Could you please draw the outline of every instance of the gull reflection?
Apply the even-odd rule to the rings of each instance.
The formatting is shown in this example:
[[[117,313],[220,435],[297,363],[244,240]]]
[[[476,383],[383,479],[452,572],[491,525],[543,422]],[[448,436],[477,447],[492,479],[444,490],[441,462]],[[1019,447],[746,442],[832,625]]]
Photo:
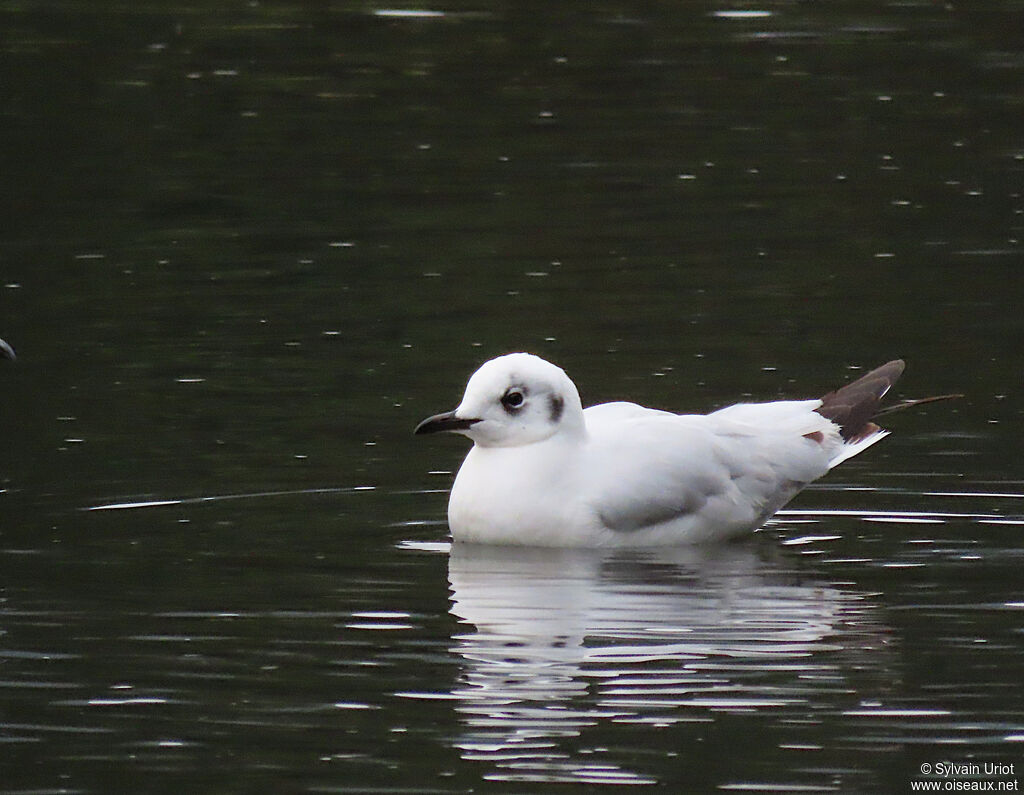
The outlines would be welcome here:
[[[821,582],[802,582],[791,566],[755,544],[661,550],[656,553],[514,548],[454,544],[449,558],[452,611],[466,630],[454,636],[452,649],[464,662],[452,693],[464,729],[456,743],[463,758],[491,762],[490,780],[651,783],[655,780],[608,763],[600,747],[601,726],[630,723],[664,726],[686,722],[712,722],[718,712],[751,712],[790,718],[843,694],[845,704],[860,687],[853,679],[877,675],[877,687],[888,677],[877,651],[887,644],[888,630],[878,622],[876,605],[866,595]]]

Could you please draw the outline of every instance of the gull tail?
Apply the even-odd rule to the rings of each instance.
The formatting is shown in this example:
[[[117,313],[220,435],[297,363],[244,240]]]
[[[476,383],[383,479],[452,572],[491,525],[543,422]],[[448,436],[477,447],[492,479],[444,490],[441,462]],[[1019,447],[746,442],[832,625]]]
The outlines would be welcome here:
[[[875,417],[913,406],[963,396],[954,394],[905,401],[880,409],[881,400],[904,372],[905,362],[898,359],[889,362],[871,371],[855,381],[823,396],[821,405],[815,411],[838,426],[844,444],[830,463],[830,468],[856,455],[887,436],[889,432],[872,421]]]

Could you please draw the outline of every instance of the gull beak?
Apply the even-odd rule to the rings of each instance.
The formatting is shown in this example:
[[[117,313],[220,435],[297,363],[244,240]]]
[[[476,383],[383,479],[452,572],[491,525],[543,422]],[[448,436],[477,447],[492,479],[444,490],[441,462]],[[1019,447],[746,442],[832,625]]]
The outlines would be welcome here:
[[[413,433],[418,435],[441,432],[457,432],[466,430],[481,420],[473,418],[469,419],[459,418],[454,410],[429,417],[418,424]]]
[[[17,358],[13,349],[8,343],[1,339],[0,340],[0,358],[6,358],[13,361]]]

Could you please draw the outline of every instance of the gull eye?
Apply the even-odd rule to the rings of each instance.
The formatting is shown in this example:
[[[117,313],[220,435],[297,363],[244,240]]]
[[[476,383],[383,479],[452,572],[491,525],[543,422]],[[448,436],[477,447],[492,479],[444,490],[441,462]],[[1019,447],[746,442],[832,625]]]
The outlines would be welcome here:
[[[522,406],[525,400],[523,392],[517,389],[510,389],[501,397],[501,402],[506,410],[512,411]]]

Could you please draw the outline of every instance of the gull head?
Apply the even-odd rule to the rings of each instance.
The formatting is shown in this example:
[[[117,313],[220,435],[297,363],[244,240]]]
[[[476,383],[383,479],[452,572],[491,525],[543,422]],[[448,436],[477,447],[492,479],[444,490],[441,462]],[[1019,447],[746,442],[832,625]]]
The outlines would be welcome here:
[[[546,440],[558,434],[582,434],[584,426],[582,407],[577,389],[562,369],[532,354],[514,353],[493,359],[483,364],[469,380],[462,402],[455,410],[427,418],[416,427],[415,434],[449,431],[463,433],[481,447],[510,447],[528,445]]]

